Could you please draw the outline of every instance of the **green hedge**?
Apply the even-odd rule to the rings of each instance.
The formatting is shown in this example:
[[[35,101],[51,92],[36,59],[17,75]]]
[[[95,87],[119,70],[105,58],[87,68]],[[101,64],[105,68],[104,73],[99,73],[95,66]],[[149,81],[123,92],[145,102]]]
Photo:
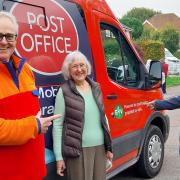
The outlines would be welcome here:
[[[103,47],[106,54],[115,54],[120,50],[118,48],[120,47],[116,45],[118,44],[114,43],[114,40],[109,39],[109,40],[104,41],[103,43]]]
[[[157,60],[161,60],[159,59],[164,58],[164,46],[162,42],[153,40],[141,40],[143,41],[135,42],[142,48],[144,56],[144,59],[145,63],[148,59]]]
[[[117,45],[117,43],[114,39],[110,39],[105,41],[104,42],[103,46],[105,53],[106,64],[107,66],[109,65],[113,62],[111,62],[114,58],[115,60],[118,56],[119,58],[119,45]]]

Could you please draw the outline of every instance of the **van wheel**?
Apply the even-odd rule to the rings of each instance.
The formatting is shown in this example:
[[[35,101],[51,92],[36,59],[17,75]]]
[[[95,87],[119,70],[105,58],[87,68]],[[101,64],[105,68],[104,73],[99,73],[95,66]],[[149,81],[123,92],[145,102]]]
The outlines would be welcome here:
[[[151,178],[157,175],[159,172],[162,166],[164,157],[164,139],[161,131],[157,126],[151,125],[146,135],[144,143],[140,157],[139,161],[137,163],[137,168],[141,176],[147,178]]]

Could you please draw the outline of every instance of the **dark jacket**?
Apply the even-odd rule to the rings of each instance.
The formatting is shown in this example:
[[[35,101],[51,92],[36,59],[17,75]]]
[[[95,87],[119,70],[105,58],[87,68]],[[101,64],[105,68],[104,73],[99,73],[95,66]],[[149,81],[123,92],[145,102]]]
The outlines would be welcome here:
[[[168,73],[168,64],[164,62],[162,64],[162,72],[166,73],[165,74],[165,77],[167,77]]]
[[[168,109],[166,110],[171,110],[175,109],[180,108],[180,96],[177,96],[170,98],[166,100],[159,100],[155,101],[155,109],[158,110],[163,110]]]
[[[84,117],[85,105],[83,97],[80,94],[77,90],[75,84],[73,80],[68,80],[62,87],[65,103],[65,116],[63,128],[62,143],[62,151],[63,157],[67,157],[74,158],[80,156],[80,155],[82,148],[82,135],[84,124]],[[105,150],[108,151],[112,151],[110,134],[109,133],[108,127],[105,120],[104,105],[103,107],[102,94],[99,85],[95,82],[88,78],[85,80],[87,80],[91,87],[93,95],[99,109],[100,113],[101,122],[104,135],[104,140]]]

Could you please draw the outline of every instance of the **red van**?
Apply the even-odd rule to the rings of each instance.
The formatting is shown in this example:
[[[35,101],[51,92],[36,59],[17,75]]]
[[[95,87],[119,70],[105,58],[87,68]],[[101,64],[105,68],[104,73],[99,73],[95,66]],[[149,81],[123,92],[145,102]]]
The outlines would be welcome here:
[[[31,67],[36,77],[36,83],[39,88],[41,109],[43,116],[48,116],[53,114],[54,110],[54,101],[58,90],[64,81],[61,71],[61,66],[66,55],[70,52],[75,50],[79,50],[87,56],[93,68],[92,74],[92,78],[100,83],[103,93],[106,115],[109,122],[111,135],[113,140],[113,151],[114,153],[113,166],[107,173],[107,179],[109,179],[130,166],[135,165],[140,172],[144,177],[155,177],[159,172],[163,163],[164,155],[164,144],[168,136],[169,130],[169,120],[163,111],[152,111],[145,106],[146,102],[156,99],[162,99],[162,93],[160,89],[161,71],[161,66],[159,62],[152,62],[148,73],[146,69],[134,47],[126,35],[121,25],[115,17],[105,1],[106,0],[12,0],[0,0],[0,9],[12,12],[17,18],[19,25],[19,29],[16,52],[23,57],[27,57],[27,61]],[[51,133],[51,127],[45,136],[46,144],[46,160],[48,171],[46,179],[57,179],[56,172]]]

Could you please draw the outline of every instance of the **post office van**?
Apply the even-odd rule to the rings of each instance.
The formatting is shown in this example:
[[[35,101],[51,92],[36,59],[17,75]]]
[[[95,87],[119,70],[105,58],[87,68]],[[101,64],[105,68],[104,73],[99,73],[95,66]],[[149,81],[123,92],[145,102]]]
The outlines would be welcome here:
[[[106,115],[109,123],[111,136],[113,141],[113,151],[114,155],[112,168],[107,173],[107,180],[134,164],[144,177],[153,177],[157,175],[162,167],[164,156],[164,144],[168,136],[169,130],[169,121],[164,111],[153,111],[147,108],[146,103],[155,99],[162,99],[162,93],[160,89],[161,72],[160,63],[152,61],[149,72],[146,69],[130,40],[126,35],[121,25],[105,1],[106,0],[37,0],[0,0],[0,9],[9,11],[17,17],[19,28],[16,52],[21,56],[26,58],[35,75],[37,85],[40,95],[39,99],[43,116],[49,116],[53,114],[54,110],[54,104],[57,92],[60,87],[65,81],[61,72],[61,67],[64,59],[67,54],[75,50],[79,50],[86,55],[92,66],[92,72],[91,77],[96,81],[100,83],[103,94]],[[57,179],[55,162],[51,132],[52,126],[45,135],[47,174],[46,180]],[[66,177],[62,178],[58,179],[66,179]]]

